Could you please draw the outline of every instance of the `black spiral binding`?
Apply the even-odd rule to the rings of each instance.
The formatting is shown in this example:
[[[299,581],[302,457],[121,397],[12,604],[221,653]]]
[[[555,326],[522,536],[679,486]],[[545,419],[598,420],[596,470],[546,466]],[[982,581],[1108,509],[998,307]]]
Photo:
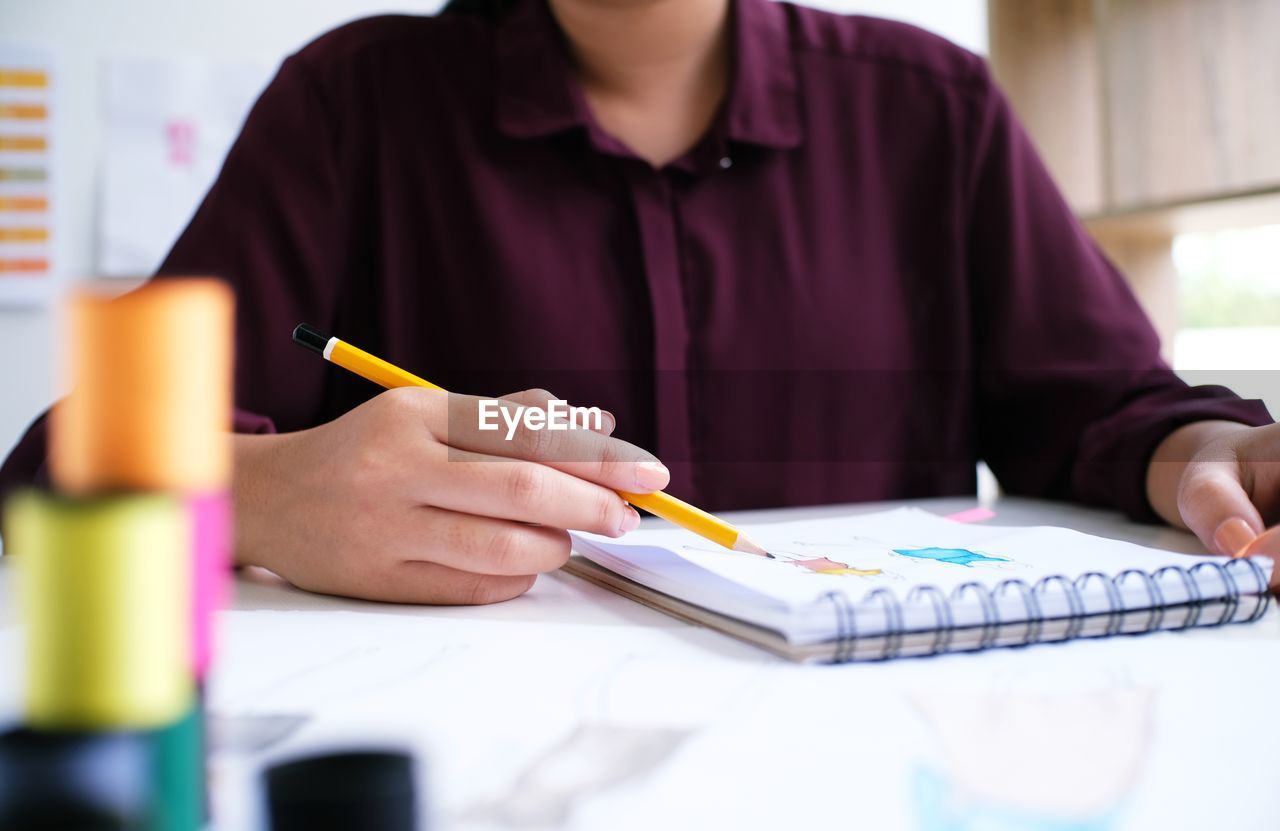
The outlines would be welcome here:
[[[843,663],[863,659],[882,660],[904,655],[923,656],[953,652],[960,629],[977,629],[976,643],[971,639],[965,649],[988,649],[1004,639],[1013,625],[1023,627],[1019,637],[1005,643],[1019,646],[1035,644],[1044,638],[1046,623],[1064,624],[1066,630],[1053,641],[1066,641],[1086,636],[1086,625],[1103,617],[1103,630],[1089,633],[1088,637],[1107,637],[1120,634],[1142,634],[1165,629],[1182,630],[1198,626],[1218,626],[1231,622],[1254,622],[1264,615],[1270,603],[1266,572],[1251,557],[1221,562],[1203,561],[1189,568],[1169,565],[1153,573],[1131,568],[1111,577],[1093,570],[1072,580],[1062,575],[1047,576],[1032,584],[1019,580],[1004,580],[991,589],[975,581],[957,586],[949,596],[936,586],[916,586],[901,601],[889,588],[876,589],[855,605],[843,592],[828,592],[819,599],[832,605],[836,635],[830,643],[832,663]],[[932,609],[933,625],[920,631],[906,629],[908,607]],[[1160,583],[1175,577],[1180,580],[1188,598],[1169,607]],[[1001,601],[1016,593],[1026,616],[1005,621],[1000,618]],[[859,633],[858,614],[881,615],[885,625],[873,637]],[[960,605],[976,605],[982,620],[977,626],[958,626],[955,611]],[[1141,585],[1149,603],[1126,608],[1123,589],[1133,581]],[[1089,609],[1084,598],[1095,581],[1104,587],[1106,610]],[[1223,595],[1205,597],[1200,582],[1211,572],[1223,586]],[[1066,615],[1047,615],[1044,606],[1055,595],[1067,604]],[[905,649],[908,635],[933,637],[928,646]],[[1236,574],[1247,569],[1253,588],[1243,592]],[[1205,610],[1221,605],[1221,611],[1214,619],[1204,619]],[[1252,599],[1253,607],[1241,617],[1241,606]],[[1132,628],[1133,616],[1145,616],[1138,628]],[[860,653],[859,646],[876,647],[867,655]],[[1170,623],[1170,613],[1183,615]]]

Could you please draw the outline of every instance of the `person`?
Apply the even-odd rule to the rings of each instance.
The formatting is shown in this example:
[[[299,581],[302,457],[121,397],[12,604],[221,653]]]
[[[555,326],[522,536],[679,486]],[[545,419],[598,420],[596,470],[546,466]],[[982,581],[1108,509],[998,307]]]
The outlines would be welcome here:
[[[663,489],[712,510],[974,493],[976,461],[985,459],[1008,492],[1097,504],[1191,528],[1217,554],[1239,553],[1280,516],[1279,435],[1264,407],[1217,387],[1187,387],[1160,361],[1157,338],[1122,279],[1077,224],[979,57],[908,25],[755,0],[471,0],[433,17],[386,16],[358,21],[323,36],[286,60],[250,114],[221,174],[160,270],[161,279],[214,273],[239,292],[235,497],[237,560],[266,567],[308,590],[392,601],[477,604],[515,597],[569,556],[567,529],[622,535],[640,519],[615,492]],[[308,321],[458,393],[378,389],[289,344],[291,329]],[[477,396],[522,389],[504,407],[545,405],[543,389],[608,411],[598,431],[478,433]],[[0,487],[40,481],[44,452],[41,420],[10,455]]]

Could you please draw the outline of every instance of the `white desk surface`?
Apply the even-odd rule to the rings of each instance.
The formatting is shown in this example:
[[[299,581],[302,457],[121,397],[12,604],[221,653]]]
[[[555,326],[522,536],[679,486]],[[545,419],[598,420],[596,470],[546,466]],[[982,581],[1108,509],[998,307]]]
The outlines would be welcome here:
[[[369,744],[409,746],[419,757],[431,828],[775,828],[962,829],[1275,828],[1280,814],[1274,751],[1280,732],[1280,615],[1274,609],[1258,624],[873,664],[807,667],[792,665],[715,632],[691,626],[564,574],[544,575],[527,595],[500,605],[466,608],[396,606],[307,594],[261,572],[238,577],[233,608],[218,621],[222,651],[208,697],[222,746],[213,763],[217,828],[255,827],[254,776],[269,761],[319,749]],[[1202,552],[1194,537],[1171,529],[1133,525],[1112,513],[1009,497],[993,505],[996,525],[1052,524],[1171,550]],[[0,719],[13,719],[19,707],[19,637],[9,590],[11,568],[0,561]],[[884,509],[880,504],[738,514],[747,522]],[[975,506],[972,498],[910,502],[942,515]]]

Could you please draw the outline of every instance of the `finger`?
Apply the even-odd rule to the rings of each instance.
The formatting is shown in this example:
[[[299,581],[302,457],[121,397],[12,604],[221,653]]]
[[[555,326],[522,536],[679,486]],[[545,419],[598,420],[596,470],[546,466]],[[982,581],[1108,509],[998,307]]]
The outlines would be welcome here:
[[[1264,527],[1260,515],[1242,486],[1236,464],[1229,462],[1193,462],[1184,474],[1178,495],[1179,512],[1186,524],[1201,540],[1211,552],[1233,557],[1250,544]]]
[[[434,444],[427,448],[428,463],[437,469],[415,479],[415,490],[410,496],[423,505],[430,505],[462,513],[594,533],[617,537],[639,526],[639,516],[615,491],[589,482],[549,466],[523,460],[499,458]]]
[[[626,442],[590,430],[569,429],[564,419],[549,419],[546,407],[552,396],[544,391],[529,391],[519,395],[535,403],[528,405],[508,399],[487,399],[458,395],[450,396],[447,435],[441,438],[453,447],[487,455],[533,461],[612,489],[646,494],[661,489],[669,483],[670,473],[652,454]],[[541,420],[529,420],[525,413],[541,413]]]
[[[398,552],[403,560],[434,562],[457,570],[490,575],[521,576],[548,572],[559,568],[568,560],[571,550],[569,534],[559,529],[465,514],[434,507],[423,507],[412,511],[412,521],[419,531],[405,536]]]
[[[1280,565],[1280,526],[1277,526],[1256,537],[1240,554],[1240,556],[1263,556],[1271,558],[1274,564],[1271,572],[1270,587],[1273,591],[1280,591],[1280,568],[1275,567]]]
[[[1246,485],[1265,523],[1271,524],[1280,521],[1280,423],[1251,429],[1251,440],[1238,449]]]
[[[549,402],[555,399],[554,395],[545,389],[531,389],[503,396],[501,400],[510,401],[520,405],[545,407]],[[585,428],[609,437],[616,428],[616,419],[610,411],[602,409],[599,428],[593,420],[588,420]]]
[[[455,569],[436,563],[410,561],[396,564],[384,570],[369,582],[370,593],[364,598],[389,602],[440,605],[482,605],[505,601],[523,594],[533,586],[537,575],[487,575]]]
[[[1256,537],[1241,553],[1244,556],[1262,555],[1272,557],[1280,563],[1280,526],[1276,526]]]
[[[608,439],[616,424],[611,414],[601,410],[601,429],[597,431],[574,430],[564,417],[553,419],[557,426],[567,426],[571,429],[529,429],[522,420],[513,431],[501,432],[502,443],[487,442],[474,449],[499,455],[527,459],[552,466],[563,471],[607,487],[639,493],[646,493],[661,489],[669,483],[670,473],[652,454],[626,442]],[[547,390],[533,389],[507,396],[499,400],[550,412],[550,403],[560,400]],[[577,423],[595,424],[591,418],[582,418]],[[495,438],[500,434],[490,433]]]

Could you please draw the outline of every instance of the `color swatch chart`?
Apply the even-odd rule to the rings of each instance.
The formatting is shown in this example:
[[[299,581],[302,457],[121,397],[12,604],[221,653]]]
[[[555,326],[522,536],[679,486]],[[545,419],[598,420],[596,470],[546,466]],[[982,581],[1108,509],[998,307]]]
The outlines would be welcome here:
[[[49,61],[34,50],[0,46],[0,287],[15,280],[42,280],[51,274],[51,184],[52,152],[51,101],[52,75]]]

